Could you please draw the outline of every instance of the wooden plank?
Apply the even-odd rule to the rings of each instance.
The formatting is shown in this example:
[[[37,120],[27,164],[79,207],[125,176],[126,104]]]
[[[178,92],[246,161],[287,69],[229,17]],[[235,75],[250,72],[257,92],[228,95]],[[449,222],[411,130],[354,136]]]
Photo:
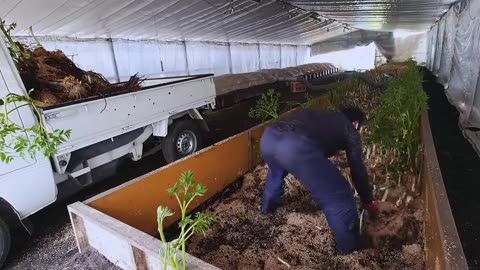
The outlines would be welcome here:
[[[423,150],[424,174],[423,179],[425,202],[425,235],[426,257],[426,269],[454,270],[461,269],[468,269],[468,267],[458,234],[441,173],[431,131],[427,112],[423,112],[421,119],[421,135],[423,146]]]
[[[163,264],[158,251],[163,247],[163,243],[159,240],[139,230],[121,222],[91,207],[80,202],[78,202],[68,206],[69,215],[76,215],[85,221],[86,233],[92,241],[89,241],[89,246],[97,250],[113,263],[123,269],[137,269],[160,270]],[[187,253],[187,269],[197,270],[201,269],[206,270],[217,270],[219,269]]]
[[[88,246],[88,237],[86,233],[84,221],[80,217],[73,213],[70,213],[70,218],[77,244],[78,249],[80,253],[84,252],[85,250]]]
[[[250,152],[247,131],[212,146],[184,159],[168,165],[127,183],[115,189],[102,194],[88,201],[89,205],[117,219],[152,235],[157,234],[156,208],[160,205],[167,206],[177,214],[165,221],[166,227],[179,218],[179,207],[174,197],[168,195],[166,190],[175,184],[183,171],[189,170],[193,172],[197,183],[201,183],[209,187],[206,195],[195,200],[191,205],[191,209],[196,207],[215,194],[223,190],[224,188],[250,170],[249,157]]]
[[[134,260],[135,266],[137,270],[148,270],[148,265],[146,256],[144,251],[134,246],[131,246]]]

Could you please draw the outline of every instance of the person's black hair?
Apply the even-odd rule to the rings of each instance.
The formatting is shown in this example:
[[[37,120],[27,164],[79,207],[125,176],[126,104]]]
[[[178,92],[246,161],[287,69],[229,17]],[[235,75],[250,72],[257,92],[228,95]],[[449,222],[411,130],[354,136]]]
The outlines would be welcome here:
[[[365,114],[360,108],[356,107],[341,107],[340,110],[350,121],[351,122],[353,122],[358,121],[360,125],[361,124],[365,121],[366,117]]]

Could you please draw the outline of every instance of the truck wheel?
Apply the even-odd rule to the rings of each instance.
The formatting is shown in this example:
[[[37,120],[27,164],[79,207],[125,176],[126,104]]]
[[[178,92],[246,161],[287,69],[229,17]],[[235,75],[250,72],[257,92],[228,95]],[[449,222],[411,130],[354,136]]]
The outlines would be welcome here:
[[[168,133],[162,143],[162,150],[165,160],[170,163],[184,157],[189,155],[202,148],[202,136],[201,131],[196,121],[192,120],[178,120],[172,124],[169,128]]]
[[[7,257],[10,249],[11,241],[11,237],[9,228],[7,224],[0,217],[0,268],[1,268]]]

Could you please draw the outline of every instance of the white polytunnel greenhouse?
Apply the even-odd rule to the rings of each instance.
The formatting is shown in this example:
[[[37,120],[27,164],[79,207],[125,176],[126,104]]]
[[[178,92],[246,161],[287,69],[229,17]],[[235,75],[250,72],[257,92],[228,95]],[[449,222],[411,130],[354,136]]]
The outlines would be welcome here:
[[[249,72],[261,69],[281,68],[319,61],[323,58],[313,56],[337,50],[351,49],[359,45],[367,45],[375,41],[382,50],[388,49],[389,35],[370,31],[399,29],[421,31],[430,27],[453,1],[428,1],[419,8],[414,1],[401,1],[397,4],[382,5],[374,3],[358,6],[363,1],[262,1],[246,0],[236,1],[214,0],[122,1],[34,1],[2,1],[0,16],[4,21],[18,23],[13,35],[23,37],[32,43],[29,26],[47,49],[61,49],[83,68],[96,70],[112,81],[121,80],[135,73],[154,77],[206,73],[223,74]],[[345,66],[353,68],[361,60],[349,59]],[[424,47],[409,46],[410,51],[426,51]],[[371,47],[367,56],[374,57],[375,48]],[[351,55],[357,58],[366,57],[364,53]],[[362,19],[351,20],[355,16]],[[330,39],[325,45],[321,42]],[[411,18],[419,20],[412,23]],[[31,10],[31,14],[24,11]],[[406,13],[409,17],[404,19]]]
[[[166,259],[158,256],[159,247],[164,247],[163,222],[180,216],[163,209],[164,220],[159,205],[167,205],[185,217],[189,203],[180,211],[173,196],[162,193],[179,177],[190,177],[187,171],[194,171],[196,179],[208,186],[191,207],[218,212],[222,237],[210,239],[209,246],[192,236],[197,230],[191,227],[192,246],[182,248],[184,269],[294,269],[324,263],[330,269],[389,269],[390,262],[395,262],[393,269],[480,269],[479,244],[480,223],[477,217],[480,204],[466,182],[480,175],[480,0],[20,0],[0,0],[0,107],[0,125],[0,165],[0,266],[9,264],[11,235],[7,220],[32,233],[27,219],[45,207],[108,178],[122,169],[134,176],[92,198],[67,206],[79,252],[91,247],[106,258],[99,270],[112,264],[124,269],[167,269]],[[357,184],[347,161],[352,153],[335,152],[329,159],[349,183],[359,207],[359,232],[364,233],[375,221],[364,221],[371,214],[366,207],[374,202],[387,203],[397,210],[377,232],[395,224],[409,228],[395,233],[403,242],[378,237],[368,244],[397,244],[394,251],[371,253],[360,251],[349,257],[335,256],[337,241],[325,234],[331,221],[305,206],[267,216],[257,216],[262,192],[254,188],[271,177],[272,167],[262,161],[263,133],[268,124],[308,106],[343,111],[345,105],[362,105],[361,120],[368,119],[364,129],[358,128],[360,162],[364,157],[365,176],[373,194],[367,204],[356,191]],[[223,216],[229,204],[202,205],[247,190],[257,195],[235,196],[243,219],[256,218],[255,222],[233,223],[237,217]],[[27,151],[29,132],[40,137],[40,143],[56,145],[39,156],[36,148],[16,159],[5,149]],[[276,251],[248,249],[252,244],[232,240],[229,246],[218,243],[232,237],[248,236],[262,248],[274,246]],[[301,234],[306,223],[309,231],[298,246],[290,247],[290,240]],[[410,120],[400,137],[386,136],[388,130],[396,128]],[[152,164],[133,166],[142,173],[131,174],[127,165],[141,160]],[[286,191],[293,186],[295,176],[289,175],[281,179]],[[309,250],[319,243],[333,243],[326,249],[314,254]],[[14,126],[39,125],[39,130],[25,128],[25,139]],[[459,152],[443,150],[450,144],[463,146]],[[218,249],[207,255],[197,249],[213,247]],[[385,93],[393,87],[398,97],[386,97]],[[396,149],[408,136],[410,145]],[[263,235],[282,237],[263,241]],[[399,114],[397,123],[387,114]],[[178,225],[198,224],[191,219]],[[377,136],[390,144],[374,142]],[[274,104],[268,110],[261,107],[270,102]],[[402,109],[415,111],[415,115],[403,113]],[[374,128],[386,133],[375,135]],[[300,210],[310,211],[304,218]],[[286,229],[285,224],[301,228]]]

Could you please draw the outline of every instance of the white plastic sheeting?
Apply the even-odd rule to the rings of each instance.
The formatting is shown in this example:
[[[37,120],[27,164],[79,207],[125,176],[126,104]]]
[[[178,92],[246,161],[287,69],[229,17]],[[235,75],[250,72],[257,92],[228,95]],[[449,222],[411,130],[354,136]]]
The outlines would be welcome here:
[[[451,11],[447,15],[443,21],[445,23],[444,26],[445,28],[441,55],[445,57],[438,57],[441,59],[439,68],[437,72],[438,77],[441,82],[446,83],[450,81],[451,68],[452,64],[453,57],[446,57],[447,55],[451,55],[454,49],[455,40],[456,32],[455,30],[458,20],[456,13]],[[431,51],[435,54],[435,49]]]
[[[151,78],[208,73],[212,73],[216,75],[251,72],[266,68],[277,68],[295,66],[304,64],[310,53],[310,46],[301,46],[233,43],[193,42],[169,42],[150,40],[135,41],[120,39],[78,39],[39,37],[40,42],[49,50],[60,49],[83,69],[96,71],[102,74],[111,81],[125,80],[135,74]],[[16,39],[30,45],[35,43],[31,37],[20,37]]]
[[[229,46],[224,44],[211,43],[195,42],[187,42],[186,45],[188,65],[189,70],[190,74],[195,74],[214,73],[215,75],[219,75],[226,74],[230,73],[230,57]]]
[[[296,55],[297,58],[296,65],[300,65],[306,63],[306,59],[310,57],[310,52],[311,48],[308,46],[297,46],[297,50]]]
[[[262,44],[264,45],[260,45],[260,65],[261,69],[281,68],[281,47],[278,45],[274,45]]]
[[[185,51],[183,43],[175,42],[169,43],[153,41],[139,41],[115,40],[112,41],[114,50],[113,52],[117,63],[119,75],[121,80],[124,80],[132,75],[137,73],[147,77],[161,77],[182,75],[186,75],[187,73],[185,58]]]
[[[438,79],[446,88],[446,94],[450,101],[460,112],[460,116],[459,123],[464,129],[465,134],[480,153],[480,133],[477,131],[480,126],[480,79],[479,75],[480,69],[480,1],[460,1],[457,5],[444,16],[440,22],[433,27],[428,33],[429,39],[428,68],[432,70],[435,75],[438,75]]]
[[[119,74],[122,80],[130,74],[134,74],[141,70],[142,70],[142,75],[152,77],[156,77],[156,72],[160,71],[162,66],[160,52],[158,45],[154,42],[130,42],[121,40],[112,44],[113,46],[116,60],[118,67]],[[131,60],[135,59],[135,61]]]
[[[393,34],[395,47],[395,51],[394,56],[391,60],[400,62],[408,60],[410,58],[414,59],[418,64],[425,65],[427,60],[427,32],[394,32]]]
[[[331,63],[337,67],[342,70],[346,70],[350,71],[355,70],[365,70],[374,68],[375,56],[375,52],[376,46],[371,42],[368,46],[360,46],[345,50],[329,52],[329,53],[315,55],[307,59],[307,63],[317,63],[326,62]]]
[[[28,27],[32,26],[37,36],[57,36],[77,38],[120,38],[136,40],[151,39],[167,41],[202,41],[225,42],[266,43],[308,45],[342,33],[341,23],[331,20],[319,19],[311,13],[274,0],[135,0],[17,0],[0,0],[0,17],[9,22],[18,22],[18,28],[14,34],[28,36]]]
[[[296,52],[297,54],[296,48],[295,46],[283,45],[281,47],[281,58],[280,56],[281,62],[281,68],[292,67],[297,65],[297,57]]]
[[[260,68],[260,59],[259,44],[230,44],[231,55],[231,59],[232,73],[243,73],[261,69]]]

